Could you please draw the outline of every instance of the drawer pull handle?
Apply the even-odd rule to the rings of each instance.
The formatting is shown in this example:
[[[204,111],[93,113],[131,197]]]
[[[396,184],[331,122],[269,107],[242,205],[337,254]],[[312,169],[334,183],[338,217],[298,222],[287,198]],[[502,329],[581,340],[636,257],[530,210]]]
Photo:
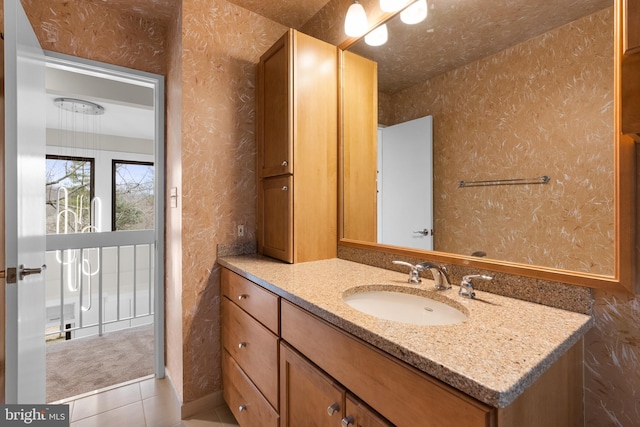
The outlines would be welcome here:
[[[247,406],[246,405],[242,405],[240,406],[239,407],[239,412],[243,412],[247,410]]]
[[[288,191],[288,186],[283,186],[282,189],[282,191]]]
[[[282,162],[281,165],[282,166],[286,167],[287,165],[288,167],[288,160],[287,162],[286,160]]]
[[[243,300],[248,298],[248,295],[244,294],[242,294],[238,296],[238,300],[242,301]]]
[[[238,345],[238,349],[242,349],[246,347],[247,345],[247,343],[245,342],[240,342]]]
[[[342,427],[346,427],[353,426],[354,424],[354,419],[352,416],[348,416],[342,419]]]
[[[329,416],[331,416],[340,410],[340,407],[338,403],[333,403],[327,408],[327,412]]]

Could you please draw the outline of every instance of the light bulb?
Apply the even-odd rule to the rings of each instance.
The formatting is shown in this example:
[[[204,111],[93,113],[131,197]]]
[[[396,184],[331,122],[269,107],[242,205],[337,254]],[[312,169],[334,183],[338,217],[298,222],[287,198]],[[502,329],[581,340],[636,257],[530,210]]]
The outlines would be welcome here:
[[[383,24],[372,31],[365,36],[365,41],[368,45],[373,46],[378,46],[382,45],[386,43],[388,39],[388,32],[386,24]]]
[[[367,18],[366,13],[362,5],[361,6],[356,0],[349,8],[346,15],[345,20],[345,34],[350,37],[359,37],[366,33],[368,26],[368,22]]]
[[[427,16],[428,12],[427,1],[425,0],[418,0],[410,6],[403,10],[400,16],[403,23],[411,25],[416,24],[423,21]]]

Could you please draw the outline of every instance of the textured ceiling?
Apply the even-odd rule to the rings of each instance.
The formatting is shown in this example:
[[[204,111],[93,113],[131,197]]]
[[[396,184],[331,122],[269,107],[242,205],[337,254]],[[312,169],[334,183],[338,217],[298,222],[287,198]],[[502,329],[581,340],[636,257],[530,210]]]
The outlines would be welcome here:
[[[327,4],[329,0],[227,0],[230,2],[288,27],[299,28],[310,19]],[[169,20],[175,13],[176,8],[179,7],[180,1],[174,0],[90,0],[95,2],[99,2],[123,10],[128,10],[148,19],[154,19]]]
[[[360,41],[349,50],[378,62],[379,82],[380,91],[394,93],[431,77],[491,55],[580,18],[613,5],[611,0],[432,0],[428,18],[421,23],[412,26],[404,24],[397,17],[388,22],[389,41],[381,47],[371,47]]]
[[[104,3],[106,6],[115,8],[124,11],[129,11],[147,19],[159,19],[163,21],[169,21],[174,15],[181,2],[176,0],[90,0],[96,3]]]
[[[227,0],[230,2],[268,18],[285,26],[298,29],[310,19],[321,9],[327,4],[329,0]]]

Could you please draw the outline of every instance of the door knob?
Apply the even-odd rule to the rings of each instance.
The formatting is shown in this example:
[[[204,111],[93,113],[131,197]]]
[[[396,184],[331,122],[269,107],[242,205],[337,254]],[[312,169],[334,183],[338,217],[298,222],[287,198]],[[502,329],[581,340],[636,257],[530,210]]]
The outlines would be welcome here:
[[[36,274],[40,274],[44,271],[45,271],[47,267],[44,263],[41,267],[37,268],[25,268],[24,265],[20,265],[19,270],[19,279],[24,281],[24,277],[29,275]]]
[[[424,236],[429,236],[429,234],[433,235],[433,230],[425,229],[419,231],[415,231],[412,233],[416,234],[420,234]]]

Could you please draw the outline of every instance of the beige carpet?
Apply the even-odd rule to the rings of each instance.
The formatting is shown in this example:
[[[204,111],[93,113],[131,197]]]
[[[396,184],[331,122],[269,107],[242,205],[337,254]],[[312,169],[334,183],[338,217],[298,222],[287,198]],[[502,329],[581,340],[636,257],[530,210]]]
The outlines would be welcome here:
[[[96,336],[58,342],[46,346],[47,354],[46,396],[47,402],[51,402],[99,389],[123,382],[149,375],[154,373],[154,348],[153,325],[146,325],[115,332],[105,333],[102,337]]]

